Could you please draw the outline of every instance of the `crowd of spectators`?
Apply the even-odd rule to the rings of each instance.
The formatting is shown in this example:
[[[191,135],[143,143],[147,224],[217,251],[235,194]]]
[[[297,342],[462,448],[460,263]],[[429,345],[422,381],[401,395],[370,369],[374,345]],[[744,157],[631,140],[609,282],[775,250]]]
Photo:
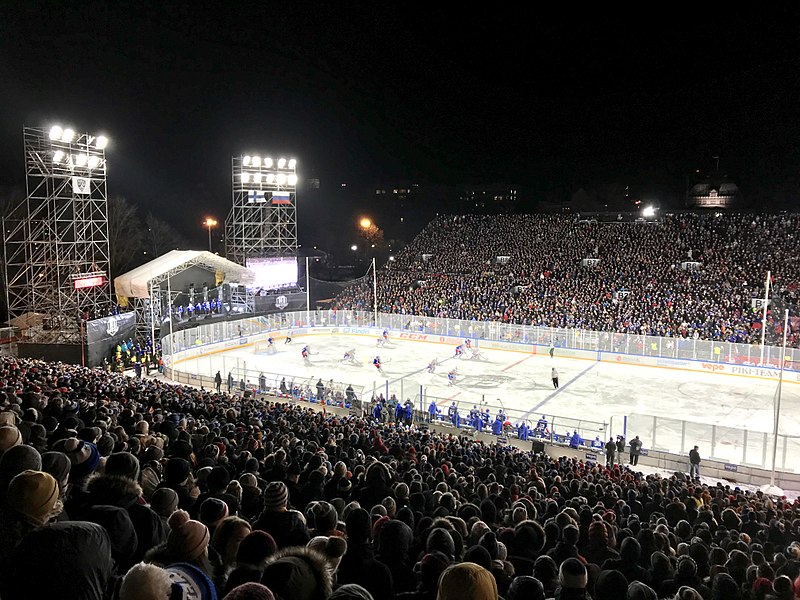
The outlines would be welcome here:
[[[669,214],[651,222],[602,222],[573,215],[494,215],[440,216],[432,222],[378,274],[378,308],[380,312],[540,326],[751,343],[761,342],[762,310],[751,307],[752,298],[763,298],[767,271],[771,271],[773,291],[790,308],[796,304],[800,274],[800,214],[677,213]],[[335,305],[340,308],[372,310],[372,287],[363,283],[343,291]],[[771,311],[766,324],[770,342],[781,341],[783,311]],[[800,339],[794,326],[788,342],[796,347]],[[695,271],[680,268],[684,262],[701,264]],[[600,259],[593,267],[582,266],[585,258]]]
[[[0,358],[0,597],[4,600],[40,598],[81,599],[234,599],[327,600],[357,599],[453,600],[630,599],[732,600],[791,599],[800,593],[800,504],[726,486],[639,473],[617,464],[604,465],[524,451],[413,425],[343,417],[250,394],[240,396],[31,359]]]

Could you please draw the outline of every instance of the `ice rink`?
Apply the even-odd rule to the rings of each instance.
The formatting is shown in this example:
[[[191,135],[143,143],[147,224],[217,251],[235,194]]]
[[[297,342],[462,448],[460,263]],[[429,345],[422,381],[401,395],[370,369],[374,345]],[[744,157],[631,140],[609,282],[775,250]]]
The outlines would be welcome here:
[[[710,439],[710,425],[770,433],[773,428],[773,402],[778,381],[738,376],[628,365],[560,357],[557,348],[553,359],[545,353],[534,355],[504,350],[480,350],[486,360],[458,359],[453,356],[453,347],[429,342],[391,339],[380,349],[374,336],[323,334],[297,336],[290,345],[277,338],[274,354],[254,353],[254,344],[182,361],[175,367],[181,371],[210,376],[220,369],[224,378],[229,370],[241,371],[246,368],[250,382],[254,385],[260,372],[314,384],[319,378],[363,387],[363,394],[368,399],[374,389],[385,395],[387,388],[399,398],[413,398],[418,407],[421,385],[425,409],[433,398],[444,409],[455,400],[462,412],[483,401],[491,407],[503,406],[514,421],[524,418],[536,421],[543,413],[609,423],[613,416],[617,432],[625,415],[629,417],[628,438],[638,433],[629,424],[651,423],[653,419],[633,418],[636,414],[687,421],[689,441]],[[800,384],[785,380],[782,393],[781,432],[794,436],[799,430]],[[680,425],[659,422],[657,447],[680,452]],[[344,351],[354,348],[359,364],[340,364]],[[310,366],[305,366],[300,351],[306,343],[311,349]],[[382,358],[384,377],[373,367],[372,360],[377,354]],[[560,386],[555,390],[551,380],[551,367],[557,368]],[[435,357],[440,365],[433,374],[427,373],[426,366]],[[448,385],[447,372],[457,368],[456,385]]]

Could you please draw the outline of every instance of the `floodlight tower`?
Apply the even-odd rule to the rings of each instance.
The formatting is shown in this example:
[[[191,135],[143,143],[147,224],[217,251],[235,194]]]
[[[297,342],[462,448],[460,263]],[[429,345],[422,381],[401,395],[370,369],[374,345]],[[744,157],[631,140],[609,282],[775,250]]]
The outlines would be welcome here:
[[[297,231],[296,190],[298,178],[296,172],[296,159],[262,157],[258,155],[244,155],[232,157],[232,183],[233,203],[225,224],[226,258],[244,266],[248,258],[279,257],[289,257],[297,255]]]
[[[113,305],[110,289],[110,263],[105,149],[109,141],[105,136],[78,133],[71,128],[55,125],[48,129],[28,127],[23,128],[27,196],[14,207],[3,225],[5,276],[9,315],[13,318],[29,313],[39,313],[43,322],[42,329],[33,335],[33,341],[44,343],[75,343],[81,341],[81,320],[108,316]]]

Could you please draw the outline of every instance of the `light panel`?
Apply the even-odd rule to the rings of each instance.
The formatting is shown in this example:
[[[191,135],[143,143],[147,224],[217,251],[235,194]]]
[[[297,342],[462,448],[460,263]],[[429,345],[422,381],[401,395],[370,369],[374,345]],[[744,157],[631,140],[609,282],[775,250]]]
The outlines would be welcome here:
[[[273,166],[273,159],[269,157],[265,157],[267,158],[264,158],[264,167],[267,168],[272,168]]]
[[[278,163],[278,168],[281,169],[285,167],[286,163],[286,159],[284,158],[279,158]]]
[[[63,131],[61,127],[55,124],[50,130],[49,136],[51,140],[56,141],[60,139],[63,135]]]
[[[98,150],[102,150],[106,148],[107,145],[109,140],[106,136],[101,135],[96,138],[96,147]]]
[[[100,160],[99,156],[95,155],[90,155],[87,162],[89,169],[93,169],[97,168],[100,162]]]
[[[291,169],[295,169],[296,167],[296,159],[290,159],[288,163],[288,168]]]
[[[53,160],[55,163],[59,163],[63,160],[64,156],[64,152],[60,150],[58,150],[54,152],[53,156]]]
[[[80,167],[82,167],[86,165],[87,161],[87,156],[88,155],[80,153],[82,154],[78,154],[75,160],[75,164]]]
[[[251,158],[249,155],[245,155],[243,158],[242,163],[245,166],[249,166],[251,162]]]
[[[276,179],[277,185],[281,185],[285,184],[286,180],[286,175],[285,175],[281,173],[277,175]]]
[[[292,186],[296,186],[298,179],[297,175],[296,174],[292,174],[287,177],[287,183]]]
[[[63,130],[61,137],[61,141],[67,143],[71,143],[76,135],[73,129],[68,128]]]
[[[250,181],[250,177],[249,173],[242,173],[241,175],[241,179],[242,183],[247,183]]]
[[[272,173],[268,173],[266,176],[266,182],[269,184],[273,183],[275,178],[274,174]]]
[[[253,181],[256,183],[261,183],[262,179],[262,174],[260,173],[255,173],[253,176]]]
[[[258,156],[253,156],[252,159],[252,166],[256,168],[260,168],[261,164],[261,158]]]

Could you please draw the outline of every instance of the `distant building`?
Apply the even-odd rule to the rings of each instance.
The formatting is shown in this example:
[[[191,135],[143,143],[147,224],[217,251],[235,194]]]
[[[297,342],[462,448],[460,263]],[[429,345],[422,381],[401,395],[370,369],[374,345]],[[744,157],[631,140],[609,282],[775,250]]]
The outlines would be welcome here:
[[[497,185],[475,187],[464,190],[460,195],[460,202],[463,212],[472,213],[483,213],[494,214],[515,211],[519,203],[518,186],[501,184]]]
[[[705,181],[697,183],[690,188],[687,194],[686,203],[687,207],[692,208],[709,208],[714,209],[723,208],[728,208],[736,204],[739,199],[740,193],[738,187],[735,183],[726,180],[724,176],[718,176],[714,177],[707,177]]]

